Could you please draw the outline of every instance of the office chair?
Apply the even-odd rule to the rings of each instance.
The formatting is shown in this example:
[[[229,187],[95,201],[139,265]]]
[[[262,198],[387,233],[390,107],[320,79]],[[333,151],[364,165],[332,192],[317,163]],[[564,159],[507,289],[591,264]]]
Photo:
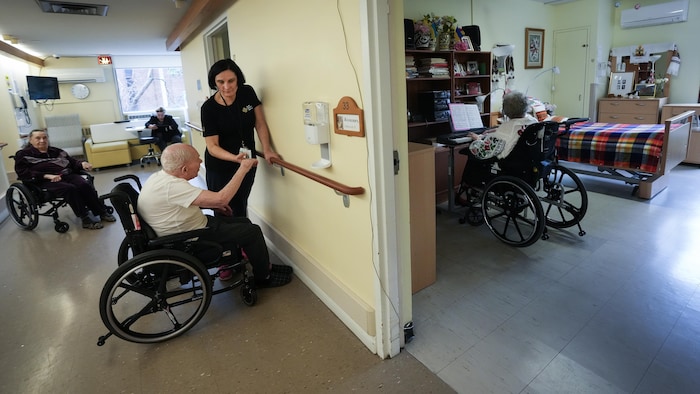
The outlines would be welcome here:
[[[142,145],[149,144],[148,153],[140,158],[140,164],[143,169],[145,163],[149,164],[154,159],[156,163],[159,167],[161,165],[160,158],[161,154],[160,152],[156,152],[153,145],[156,141],[156,137],[152,136],[152,131],[148,128],[139,131],[139,143]]]

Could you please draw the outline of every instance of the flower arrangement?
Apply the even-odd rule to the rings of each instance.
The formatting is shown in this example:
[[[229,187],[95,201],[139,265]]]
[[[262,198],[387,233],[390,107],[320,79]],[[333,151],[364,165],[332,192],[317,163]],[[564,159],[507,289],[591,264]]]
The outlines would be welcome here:
[[[437,16],[432,13],[423,15],[422,19],[414,21],[414,31],[416,38],[416,47],[427,47],[426,43],[429,39],[431,46],[437,41],[442,40],[441,44],[447,43],[448,47],[451,43],[454,35],[457,21],[455,17],[451,16]],[[444,47],[440,49],[450,49]]]
[[[417,23],[422,25],[431,27],[433,31],[432,34],[435,38],[443,34],[448,34],[453,35],[454,27],[457,21],[455,17],[451,16],[437,16],[432,13],[430,14],[425,14],[422,20]]]

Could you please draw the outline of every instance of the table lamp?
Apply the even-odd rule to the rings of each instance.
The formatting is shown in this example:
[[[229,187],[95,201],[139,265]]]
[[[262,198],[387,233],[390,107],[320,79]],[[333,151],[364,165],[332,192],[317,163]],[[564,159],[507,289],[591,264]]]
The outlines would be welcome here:
[[[484,103],[486,99],[487,98],[492,94],[495,92],[500,91],[498,90],[504,91],[504,95],[506,90],[502,88],[498,88],[494,90],[485,95],[480,95],[475,97],[480,114],[484,112]]]
[[[534,81],[539,77],[550,71],[554,74],[556,75],[560,74],[560,70],[558,66],[555,66],[548,69],[544,70],[539,73],[531,80],[526,89],[525,93],[526,97],[529,89],[529,88]]]

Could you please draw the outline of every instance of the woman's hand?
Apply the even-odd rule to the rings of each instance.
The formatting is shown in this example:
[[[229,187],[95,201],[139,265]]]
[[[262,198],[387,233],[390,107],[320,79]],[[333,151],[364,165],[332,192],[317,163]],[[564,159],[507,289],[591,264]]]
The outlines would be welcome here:
[[[60,182],[62,179],[61,175],[47,174],[46,175],[45,173],[44,178],[50,180],[50,182]]]
[[[272,158],[277,158],[275,159],[281,160],[281,158],[277,153],[272,150],[268,150],[263,152],[265,159],[268,163],[268,164],[272,165]]]
[[[84,160],[81,164],[82,168],[87,171],[91,171],[93,168],[93,167],[89,162],[85,161]]]

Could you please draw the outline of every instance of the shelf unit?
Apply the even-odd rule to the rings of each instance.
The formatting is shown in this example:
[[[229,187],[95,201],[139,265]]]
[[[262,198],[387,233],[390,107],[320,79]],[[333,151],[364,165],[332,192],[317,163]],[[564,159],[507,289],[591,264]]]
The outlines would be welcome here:
[[[417,65],[420,59],[431,58],[443,58],[448,66],[448,74],[442,78],[425,77],[407,78],[406,83],[408,126],[408,140],[412,142],[431,143],[437,136],[451,132],[448,120],[428,121],[421,119],[422,114],[419,99],[420,92],[428,91],[445,90],[450,92],[450,102],[471,103],[476,104],[476,96],[485,95],[491,92],[491,52],[479,51],[441,51],[419,50],[405,50],[406,57],[412,56]],[[436,148],[435,153],[435,189],[437,202],[443,202],[447,200],[448,182],[447,163],[448,152],[447,148]],[[455,188],[459,184],[466,159],[463,155],[456,155],[455,166]],[[482,121],[488,127],[491,123],[491,109],[490,100],[486,99],[481,115]],[[472,70],[479,70],[478,74],[462,75],[455,75],[455,63],[460,64],[465,71],[469,69],[468,64],[476,65]],[[478,86],[478,92],[469,92],[469,83]]]
[[[418,50],[406,50],[406,56],[412,56],[416,63],[425,58],[439,58],[444,59],[449,71],[447,77],[426,77],[406,78],[407,107],[409,116],[409,140],[414,141],[432,137],[449,132],[449,124],[445,121],[427,121],[421,119],[422,115],[418,97],[420,92],[427,91],[446,90],[450,92],[450,102],[476,103],[476,97],[490,93],[491,89],[491,53],[479,51],[440,51]],[[465,75],[455,75],[455,64],[461,64],[466,71],[469,62],[475,62],[479,74]],[[485,100],[482,116],[482,120],[485,125],[490,125],[490,100]],[[476,92],[469,92],[469,84],[479,87]],[[426,129],[434,129],[435,133],[426,132]]]

